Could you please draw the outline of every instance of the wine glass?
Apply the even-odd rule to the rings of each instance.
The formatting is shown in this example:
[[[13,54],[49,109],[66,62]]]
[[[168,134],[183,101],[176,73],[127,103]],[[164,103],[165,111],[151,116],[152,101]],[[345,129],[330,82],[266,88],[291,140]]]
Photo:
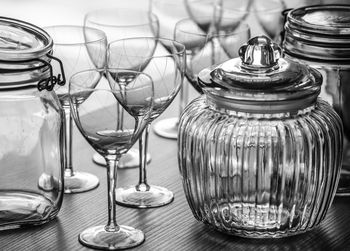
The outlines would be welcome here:
[[[106,62],[106,54],[107,42],[105,34],[101,31],[97,29],[79,26],[60,25],[62,26],[56,26],[44,27],[44,29],[52,38],[54,42],[53,51],[53,55],[61,60],[65,71],[65,75],[67,80],[76,72],[88,69],[104,67]],[[94,175],[89,173],[74,170],[72,156],[72,120],[68,96],[68,83],[63,86],[56,85],[55,91],[57,94],[61,104],[64,109],[66,119],[65,126],[65,147],[66,151],[65,156],[64,193],[75,193],[88,191],[97,187],[99,183],[98,178]],[[43,179],[39,181],[39,186],[45,183]],[[54,71],[59,70],[59,67],[54,67]]]
[[[184,5],[183,1],[173,0],[150,0],[150,11],[158,17],[159,21],[159,37],[169,39],[173,39],[174,33],[175,24],[181,19],[188,18],[188,14]],[[187,83],[184,83],[179,93],[179,108],[178,112],[179,116],[162,119],[155,122],[153,126],[153,131],[159,136],[170,139],[177,139],[178,126],[179,118],[183,110],[184,106],[188,101],[188,87]]]
[[[235,22],[230,24],[230,28],[238,27],[241,22],[249,23],[252,30],[252,35],[254,36],[264,34],[270,37],[271,39],[276,40],[280,39],[280,34],[283,28],[283,16],[282,12],[287,8],[285,2],[282,0],[263,0],[265,1],[253,0],[242,1],[238,0],[185,0],[185,6],[192,20],[198,24],[202,30],[208,33],[211,30],[215,30],[215,26],[217,22],[221,22],[221,18],[231,18]]]
[[[221,19],[225,19],[229,22],[231,22],[226,24],[233,30],[242,22],[246,19],[249,14],[249,10],[254,0],[248,0],[244,1],[238,0],[185,0],[184,2],[185,6],[190,18],[207,34],[212,32],[216,28],[216,24],[220,23],[221,27],[223,25]]]
[[[216,25],[216,31],[211,33],[207,33],[200,28],[190,17],[179,21],[175,27],[174,39],[179,42],[185,45],[186,49],[186,59],[187,65],[185,74],[186,78],[199,93],[202,93],[202,88],[198,85],[197,78],[198,73],[203,69],[209,67],[209,66],[218,64],[232,58],[238,57],[238,51],[241,45],[250,39],[250,28],[246,23],[242,23],[237,27],[232,30],[226,27],[226,23],[231,23],[230,18],[223,18],[221,23],[225,24],[221,27],[219,21]]]
[[[115,200],[116,194],[117,168],[117,164],[122,155],[126,154],[135,142],[140,136],[150,117],[150,110],[153,104],[153,86],[152,79],[147,75],[140,72],[118,69],[112,69],[107,68],[103,69],[88,70],[77,73],[71,77],[69,88],[69,98],[73,117],[80,132],[91,146],[106,159],[107,167],[108,203],[108,220],[106,225],[93,226],[86,229],[79,235],[79,240],[83,245],[93,248],[113,250],[130,248],[141,244],[144,240],[144,235],[142,231],[128,226],[118,225],[116,221],[116,207]],[[114,89],[92,88],[90,86],[96,86],[99,81],[105,77],[107,78],[110,85]],[[120,109],[124,110],[123,114],[120,113]]]
[[[125,66],[125,62],[137,62],[143,71],[151,76],[154,82],[154,104],[151,113],[151,117],[142,138],[139,139],[140,155],[140,170],[139,181],[137,185],[117,189],[116,201],[118,204],[131,207],[144,208],[156,207],[165,205],[173,201],[173,193],[165,188],[147,184],[145,153],[147,152],[149,131],[151,122],[159,116],[172,102],[182,86],[185,64],[185,49],[183,45],[173,40],[144,37],[139,38],[124,39],[111,42],[108,47],[108,53],[107,66],[114,68],[120,65]],[[151,51],[156,45],[157,47],[153,56],[149,56]]]
[[[268,36],[272,39],[279,42],[280,36],[283,29],[284,21],[283,11],[287,9],[286,3],[282,0],[265,0],[264,2],[260,1],[255,1],[252,7],[252,11],[257,20],[261,27],[264,34]]]
[[[104,31],[107,37],[108,42],[120,39],[143,36],[158,37],[159,29],[159,25],[158,18],[153,14],[147,11],[128,8],[106,8],[102,9],[94,10],[85,14],[84,25],[88,27],[93,27]],[[139,150],[133,148],[125,154],[118,164],[118,168],[126,168],[137,167],[139,164]],[[96,152],[93,156],[93,161],[98,164],[105,166],[105,161],[103,157]],[[151,162],[151,156],[147,153],[147,162]]]

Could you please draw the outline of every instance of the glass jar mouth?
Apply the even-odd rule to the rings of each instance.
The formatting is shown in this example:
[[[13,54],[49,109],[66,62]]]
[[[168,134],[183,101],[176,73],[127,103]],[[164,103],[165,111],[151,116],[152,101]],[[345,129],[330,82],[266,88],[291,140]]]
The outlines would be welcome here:
[[[264,113],[268,114],[289,112],[290,113],[295,113],[312,105],[316,102],[319,93],[315,93],[312,95],[308,95],[302,96],[297,100],[269,99],[268,95],[265,100],[243,99],[237,99],[230,97],[227,92],[219,88],[212,89],[208,89],[204,88],[204,92],[206,95],[206,100],[207,104],[213,107],[217,110],[229,110],[237,112],[258,113]]]
[[[42,29],[34,25],[20,20],[4,17],[0,17],[0,38],[2,39],[0,45],[0,58],[5,61],[24,61],[43,57],[51,51],[53,45],[53,41],[51,37]]]
[[[290,23],[290,25],[299,30],[300,28],[313,34],[330,35],[340,36],[345,35],[350,35],[350,18],[345,18],[350,12],[350,5],[329,4],[327,5],[318,5],[302,7],[291,11],[288,13],[287,18]],[[344,16],[338,15],[334,14],[344,14]]]
[[[33,82],[37,82],[38,89],[41,90],[45,89],[52,90],[55,84],[65,85],[65,80],[63,68],[61,61],[50,54],[52,54],[53,40],[46,31],[32,24],[20,20],[4,17],[0,17],[0,68],[1,80],[0,89],[6,89],[17,88],[32,86]],[[53,70],[51,64],[50,65],[52,59],[57,61],[60,64],[61,72],[57,77],[53,75]]]
[[[315,60],[324,62],[331,61],[335,61],[341,64],[347,64],[350,59],[350,5],[344,5],[333,4],[329,5],[318,5],[302,7],[289,12],[286,19],[285,28],[285,35],[283,43],[283,47],[288,54],[302,58]]]

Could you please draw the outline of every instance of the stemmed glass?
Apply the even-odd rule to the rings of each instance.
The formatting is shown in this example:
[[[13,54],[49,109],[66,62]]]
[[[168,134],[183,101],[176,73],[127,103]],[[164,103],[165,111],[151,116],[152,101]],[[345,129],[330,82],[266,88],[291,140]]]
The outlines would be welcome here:
[[[142,231],[128,226],[118,225],[116,221],[116,207],[115,200],[116,194],[117,168],[117,164],[122,155],[126,154],[135,142],[140,136],[147,123],[153,103],[153,85],[152,80],[148,75],[138,72],[126,70],[105,68],[79,72],[71,77],[70,82],[69,95],[72,112],[73,117],[79,130],[91,146],[106,159],[107,167],[108,201],[108,220],[106,225],[93,226],[83,231],[79,236],[79,241],[84,245],[93,248],[111,250],[124,249],[140,245],[144,240],[144,235]],[[101,80],[102,76],[106,77],[112,89],[104,89],[93,87]],[[120,112],[120,108],[124,110],[123,116]]]
[[[142,10],[123,8],[109,8],[107,9],[100,9],[89,12],[85,15],[84,22],[84,26],[97,28],[105,32],[108,42],[120,39],[144,36],[154,37],[158,37],[159,29],[159,25],[158,18],[153,14]],[[139,150],[133,148],[125,154],[118,164],[118,168],[124,168],[137,167],[139,164]],[[96,152],[93,156],[93,161],[98,164],[103,166],[106,164],[104,158]],[[151,162],[151,156],[147,153],[147,162]]]
[[[172,40],[142,37],[136,38],[118,40],[110,43],[108,47],[108,56],[107,65],[110,67],[119,67],[121,64],[124,68],[126,64],[139,65],[140,69],[151,76],[154,82],[154,104],[151,112],[151,116],[142,138],[139,139],[140,157],[141,161],[140,166],[139,181],[137,185],[123,188],[117,188],[116,202],[121,205],[140,208],[156,207],[168,204],[173,201],[173,193],[165,188],[148,184],[146,176],[146,166],[145,155],[147,151],[149,130],[151,122],[159,116],[171,103],[181,88],[183,80],[185,67],[185,49],[183,45],[177,42]],[[154,55],[150,57],[149,51],[152,51],[155,46],[157,46]]]
[[[264,34],[268,36],[275,41],[279,41],[281,33],[283,29],[284,22],[283,11],[288,8],[283,0],[267,0],[265,1],[255,1],[252,7],[252,11],[261,27]]]
[[[104,67],[106,62],[106,54],[107,42],[105,34],[101,31],[97,29],[80,26],[71,26],[64,25],[60,26],[52,26],[44,28],[54,40],[53,52],[54,56],[60,59],[64,65],[65,75],[67,80],[76,72],[89,69]],[[95,175],[85,172],[77,171],[73,169],[72,150],[72,120],[68,96],[68,82],[65,86],[57,86],[55,90],[62,106],[63,106],[66,118],[65,129],[65,147],[66,151],[65,158],[64,189],[65,193],[75,193],[87,191],[95,188],[99,185],[99,180]],[[39,186],[44,186],[46,180],[42,178],[39,182]],[[54,67],[55,72],[60,67]]]
[[[216,25],[216,32],[208,33],[205,32],[190,18],[179,21],[175,26],[174,39],[179,42],[185,45],[186,49],[186,60],[187,64],[185,77],[200,94],[202,90],[197,81],[197,74],[203,69],[212,65],[221,63],[231,58],[237,57],[240,46],[250,38],[250,29],[248,25],[242,22],[238,27],[235,27],[232,31],[229,26],[228,30],[224,24],[222,28],[219,22]],[[231,23],[230,19],[226,18],[222,19],[222,24]]]
[[[188,14],[184,5],[183,1],[173,0],[150,0],[150,11],[158,17],[159,21],[159,37],[169,39],[173,39],[175,26],[178,21],[185,18],[188,18]],[[178,112],[179,116],[162,119],[155,122],[153,126],[153,131],[158,135],[165,138],[173,139],[177,138],[178,127],[179,117],[182,113],[184,104],[187,104],[188,100],[188,92],[187,90],[188,86],[185,82],[179,93],[179,108]]]
[[[211,29],[215,29],[215,24],[221,21],[222,18],[228,18],[235,19],[235,22],[230,24],[231,27],[238,27],[241,22],[249,23],[252,28],[252,32],[253,36],[259,35],[263,33],[274,40],[278,40],[283,27],[283,16],[282,12],[286,9],[286,3],[282,0],[266,0],[262,1],[256,0],[249,0],[245,1],[237,0],[185,0],[185,5],[188,12],[193,21],[197,23],[203,31],[207,32]]]
[[[222,27],[222,19],[225,19],[230,22],[226,24],[232,31],[236,27],[238,27],[241,22],[244,22],[248,15],[252,4],[254,0],[248,0],[244,1],[238,0],[184,0],[185,7],[188,12],[189,16],[200,28],[204,32],[208,34],[215,31],[216,26],[219,22]]]

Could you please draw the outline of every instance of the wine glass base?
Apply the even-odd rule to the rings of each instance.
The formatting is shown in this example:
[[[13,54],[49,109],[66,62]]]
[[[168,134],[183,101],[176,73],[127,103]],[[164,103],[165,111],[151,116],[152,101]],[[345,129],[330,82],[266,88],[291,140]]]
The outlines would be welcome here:
[[[175,117],[174,118],[170,118],[161,120],[155,123],[154,122],[153,129],[154,131],[158,136],[170,139],[177,139],[178,133],[178,126],[179,118]]]
[[[131,148],[127,153],[123,155],[118,163],[118,168],[122,168],[120,169],[127,168],[132,168],[139,167],[140,164],[139,151],[138,149]],[[104,157],[97,153],[94,153],[93,156],[93,162],[97,164],[102,166],[106,166],[106,163]],[[147,163],[150,163],[151,161],[151,156],[148,152],[147,154]]]
[[[69,175],[66,173],[64,177],[64,193],[68,194],[73,193],[78,193],[85,192],[91,190],[95,188],[99,185],[99,179],[94,175],[89,173],[83,172],[73,172],[73,175]]]
[[[158,207],[166,205],[170,203],[174,200],[174,196],[172,192],[165,188],[157,186],[150,186],[150,189],[147,191],[137,191],[135,186],[124,188],[116,188],[116,203],[122,206],[137,208],[149,208]]]
[[[92,248],[100,249],[105,250],[118,250],[130,248],[135,247],[143,243],[145,239],[144,233],[140,230],[127,226],[120,225],[118,231],[107,231],[104,226],[100,226],[90,227],[82,232],[79,236],[79,240],[82,245]]]

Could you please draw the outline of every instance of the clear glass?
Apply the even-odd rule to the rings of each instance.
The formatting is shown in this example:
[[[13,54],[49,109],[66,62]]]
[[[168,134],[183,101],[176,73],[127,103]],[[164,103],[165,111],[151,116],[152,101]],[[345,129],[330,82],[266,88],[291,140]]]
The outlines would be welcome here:
[[[147,11],[128,8],[103,8],[105,9],[94,10],[86,14],[84,20],[84,26],[93,27],[104,31],[107,37],[108,43],[113,42],[111,41],[127,38],[148,36],[146,37],[158,37],[159,29],[159,25],[158,18],[153,14],[151,14]],[[118,163],[118,168],[128,168],[137,167],[140,161],[139,156],[139,149],[133,148],[125,154]],[[97,153],[93,154],[93,161],[97,164],[104,166],[106,165],[104,158]],[[147,152],[147,162],[151,162],[151,155]]]
[[[202,69],[227,61],[228,59],[238,57],[238,53],[240,46],[250,39],[250,29],[248,25],[244,23],[240,23],[239,27],[235,27],[234,30],[226,29],[224,24],[233,22],[233,20],[224,18],[221,23],[217,23],[216,28],[209,33],[204,32],[198,25],[198,24],[191,19],[184,19],[179,21],[176,25],[174,35],[174,39],[184,44],[186,48],[186,64],[187,64],[185,76],[189,83],[200,93],[202,93],[202,89],[198,86],[197,79],[198,74]]]
[[[158,18],[160,22],[159,33],[159,37],[169,39],[174,39],[174,29],[177,22],[182,19],[188,18],[188,14],[185,7],[183,1],[173,0],[151,0],[150,5],[151,12],[155,14]],[[155,122],[153,126],[153,131],[159,136],[170,139],[177,139],[179,117],[181,114],[185,105],[188,103],[188,86],[186,82],[181,89],[178,96],[179,102],[179,108],[178,112],[179,116],[162,119]]]
[[[153,86],[152,79],[148,76],[139,72],[105,68],[107,69],[103,69],[91,70],[80,72],[72,76],[69,87],[69,95],[72,114],[79,130],[91,146],[100,154],[104,157],[107,164],[108,204],[108,220],[106,225],[94,226],[83,231],[79,236],[79,241],[87,247],[100,249],[111,250],[125,249],[140,245],[144,240],[144,235],[142,231],[128,226],[118,225],[116,221],[116,206],[115,199],[116,195],[117,169],[117,164],[122,155],[126,153],[140,136],[148,121],[153,103]],[[96,87],[100,81],[105,81],[107,80],[112,89],[104,89]],[[95,85],[95,89],[90,87]],[[121,109],[125,110],[121,113]]]
[[[270,0],[260,1],[250,0],[246,1],[234,0],[185,0],[185,4],[192,20],[198,24],[203,31],[207,32],[214,27],[217,22],[221,22],[221,18],[231,18],[233,22],[228,25],[232,28],[237,27],[242,22],[248,23],[252,29],[252,36],[262,35],[262,33],[274,40],[280,40],[280,33],[283,28],[283,21],[284,21],[282,13],[286,8],[286,6],[283,0]]]
[[[195,100],[186,108],[179,125],[178,156],[179,166],[187,201],[196,219],[228,234],[254,238],[278,238],[302,233],[314,228],[323,220],[335,194],[339,177],[343,144],[341,120],[328,103],[319,99],[312,105],[297,111],[283,111],[276,113],[260,113],[258,109],[251,113],[227,109],[204,95]]]
[[[0,90],[0,135],[1,143],[0,148],[1,170],[0,185],[0,229],[12,228],[24,225],[38,225],[52,220],[60,210],[63,198],[63,190],[64,150],[63,146],[64,138],[64,115],[56,95],[45,90],[40,92],[36,86],[37,82],[32,82],[32,87]],[[38,186],[38,182],[43,182],[43,186]]]
[[[61,60],[65,71],[65,75],[68,83],[69,78],[75,73],[84,70],[94,68],[99,68],[104,66],[106,62],[106,52],[107,42],[105,34],[101,31],[96,29],[80,26],[52,26],[44,28],[54,40],[53,55]],[[97,187],[99,183],[98,179],[95,175],[85,172],[78,171],[73,168],[72,143],[72,131],[73,127],[71,114],[68,97],[68,84],[61,86],[56,86],[55,91],[64,109],[66,118],[65,129],[66,140],[65,141],[66,150],[65,159],[65,193],[76,193],[88,191]],[[59,66],[53,68],[54,72],[59,70]]]
[[[140,168],[139,183],[135,186],[126,187],[117,189],[117,195],[116,200],[118,204],[131,207],[144,208],[163,206],[173,201],[173,193],[165,188],[147,184],[145,153],[147,152],[148,136],[151,122],[164,112],[174,99],[181,88],[184,76],[185,60],[185,49],[183,45],[177,42],[172,40],[145,37],[143,38],[134,38],[115,41],[109,44],[108,49],[108,59],[107,66],[112,67],[131,68],[140,69],[151,76],[154,82],[154,105],[151,114],[151,118],[143,135],[139,140],[140,154]]]
[[[342,118],[344,125],[344,130],[345,138],[343,163],[342,166],[340,179],[337,191],[337,196],[350,196],[350,148],[349,137],[350,139],[349,127],[350,123],[348,117],[349,117],[345,111],[348,111],[349,95],[347,95],[349,89],[347,84],[350,80],[350,64],[343,64],[328,62],[319,62],[311,60],[300,59],[292,57],[286,53],[286,58],[299,61],[299,62],[310,66],[318,70],[322,75],[323,79],[323,83],[320,96],[330,104],[333,105],[332,106]]]

